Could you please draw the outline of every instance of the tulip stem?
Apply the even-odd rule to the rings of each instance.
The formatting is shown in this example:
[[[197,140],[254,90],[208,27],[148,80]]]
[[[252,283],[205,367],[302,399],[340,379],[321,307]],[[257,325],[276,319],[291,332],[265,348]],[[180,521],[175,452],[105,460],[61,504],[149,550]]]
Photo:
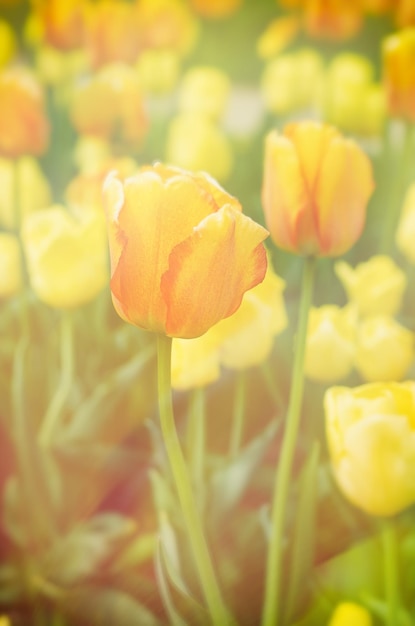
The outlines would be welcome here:
[[[70,311],[63,311],[61,315],[60,324],[60,356],[61,366],[59,383],[49,405],[42,424],[39,439],[41,445],[48,447],[52,441],[60,416],[68,395],[71,389],[73,378],[74,359],[73,350],[73,319]]]
[[[197,494],[201,512],[203,510],[205,490],[204,478],[206,426],[205,421],[205,398],[204,387],[193,389],[190,396],[188,422],[187,426],[186,437],[187,456],[193,480],[193,484]]]
[[[226,626],[234,623],[223,602],[199,516],[192,490],[191,483],[175,425],[172,400],[171,387],[171,339],[163,335],[158,335],[157,345],[158,351],[158,387],[160,422],[167,454],[170,464],[185,523],[204,595],[214,626]]]
[[[383,554],[384,574],[384,581],[386,601],[388,606],[386,622],[387,626],[395,626],[399,623],[398,619],[399,609],[399,588],[398,565],[397,542],[396,531],[392,520],[385,520],[382,524],[382,530],[381,534]]]
[[[242,371],[237,373],[235,384],[235,391],[232,426],[230,445],[230,457],[234,459],[238,453],[242,443],[245,418],[245,373]]]
[[[271,515],[271,533],[267,556],[266,571],[264,608],[262,618],[262,626],[277,626],[281,608],[281,591],[285,518],[292,465],[300,421],[304,382],[304,361],[309,309],[311,305],[314,279],[315,263],[315,257],[307,257],[304,262],[301,296],[298,324],[289,403],[287,411],[286,423],[274,487]]]

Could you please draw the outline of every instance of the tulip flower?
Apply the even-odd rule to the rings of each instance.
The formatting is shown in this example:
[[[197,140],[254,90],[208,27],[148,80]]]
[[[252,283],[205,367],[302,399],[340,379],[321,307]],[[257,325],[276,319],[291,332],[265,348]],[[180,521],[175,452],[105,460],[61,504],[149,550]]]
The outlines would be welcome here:
[[[325,394],[326,430],[334,475],[341,490],[350,501],[365,512],[379,516],[392,516],[415,503],[415,483],[413,474],[415,463],[415,382],[370,383],[356,388],[332,387]]]
[[[392,316],[399,311],[407,282],[406,276],[402,269],[396,264],[392,258],[385,255],[375,255],[368,260],[357,265],[354,269],[344,261],[340,261],[335,264],[335,272],[342,283],[350,301],[356,305],[361,316],[369,316],[382,314]]]
[[[384,381],[399,381],[404,378],[414,358],[414,334],[391,317],[379,315],[362,321],[359,327],[357,338],[357,344],[355,364],[356,368],[364,379],[369,382]]]
[[[180,59],[178,54],[174,50],[164,49],[148,49],[141,52],[136,63],[136,67],[141,86],[144,93],[155,94],[167,94],[172,92],[176,85],[180,74]]]
[[[43,32],[44,41],[48,44],[62,51],[66,51],[81,47],[83,43],[84,31],[85,13],[87,4],[86,0],[38,0],[35,5],[35,17],[40,21]]]
[[[16,294],[22,289],[23,281],[20,246],[17,237],[12,234],[4,232],[0,232],[0,265],[2,269],[0,276],[0,298],[10,297]]]
[[[49,138],[49,124],[46,117],[42,90],[34,75],[28,70],[22,67],[13,67],[0,73],[0,155],[11,158],[15,158],[24,155],[40,155],[46,150]]]
[[[282,134],[273,129],[266,138],[262,200],[267,225],[275,244],[296,254],[323,256],[336,256],[345,253],[358,239],[364,227],[367,203],[374,187],[370,160],[354,141],[343,138],[335,128],[314,122],[300,122],[287,125]]]
[[[329,621],[328,626],[372,626],[372,620],[371,615],[367,609],[360,605],[353,602],[342,602],[337,605]]]
[[[415,25],[415,6],[412,0],[399,0],[392,6],[395,10],[395,20],[398,26],[401,28],[407,27]]]
[[[363,22],[363,16],[361,4],[361,0],[306,0],[305,2],[303,18],[305,31],[312,37],[321,38],[338,41],[349,39],[357,33],[361,27]]]
[[[389,111],[391,115],[403,118],[410,121],[415,121],[415,28],[408,28],[387,37],[384,41],[383,46],[383,74]]]
[[[7,65],[15,55],[17,46],[16,45],[16,40],[14,32],[10,25],[4,20],[0,19],[0,68],[1,68]]]
[[[22,238],[28,265],[29,278],[33,290],[41,301],[52,307],[65,309],[77,307],[95,298],[108,282],[107,254],[105,228],[105,221],[101,213],[92,210],[79,214],[72,214],[59,204],[32,214],[25,218],[22,225]]]
[[[304,368],[306,376],[312,380],[323,382],[336,382],[348,376],[352,370],[355,354],[357,319],[357,312],[355,307],[349,305],[343,308],[333,305],[326,305],[318,308],[311,308],[309,318]]]
[[[410,186],[407,192],[404,201],[396,233],[396,245],[410,263],[415,264],[415,249],[414,245],[415,231],[415,183]]]
[[[243,294],[263,280],[267,266],[265,249],[262,243],[268,233],[264,228],[242,214],[240,204],[204,173],[194,174],[178,169],[157,164],[143,168],[135,175],[122,182],[115,173],[109,175],[104,186],[104,196],[107,218],[112,272],[111,289],[115,308],[123,319],[142,328],[172,337],[190,338],[200,336],[220,320],[234,313],[240,305]]]
[[[186,72],[182,80],[180,85],[178,102],[180,111],[185,114],[192,114],[203,115],[210,119],[215,120],[219,119],[224,113],[230,94],[230,81],[227,75],[221,70],[212,66],[195,66]]]

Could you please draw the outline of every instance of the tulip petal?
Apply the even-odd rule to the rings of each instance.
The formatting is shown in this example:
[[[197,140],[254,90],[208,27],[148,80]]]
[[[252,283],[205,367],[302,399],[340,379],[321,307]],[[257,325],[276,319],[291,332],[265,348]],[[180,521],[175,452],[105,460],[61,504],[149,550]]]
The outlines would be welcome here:
[[[161,289],[168,307],[167,314],[166,331],[168,335],[186,338],[198,337],[220,320],[232,314],[239,306],[245,292],[263,280],[266,271],[267,263],[265,248],[261,243],[267,236],[267,231],[246,216],[233,209],[229,204],[217,212],[208,216],[194,230],[191,236],[173,249],[169,261],[169,268],[162,277]]]
[[[176,176],[165,182],[154,172],[144,172],[126,180],[124,184],[124,202],[115,219],[118,223],[118,239],[122,244],[122,253],[113,272],[111,287],[113,295],[122,305],[125,316],[133,323],[141,327],[163,332],[166,316],[166,305],[160,290],[161,277],[168,267],[169,254],[173,248],[191,234],[194,226],[216,209],[216,205],[188,175]]]

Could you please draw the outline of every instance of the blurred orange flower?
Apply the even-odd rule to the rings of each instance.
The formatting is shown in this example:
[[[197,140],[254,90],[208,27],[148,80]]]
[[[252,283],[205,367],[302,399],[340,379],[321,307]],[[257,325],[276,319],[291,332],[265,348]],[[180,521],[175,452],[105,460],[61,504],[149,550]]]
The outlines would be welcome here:
[[[365,223],[366,205],[374,187],[371,164],[368,158],[354,141],[346,139],[332,126],[306,121],[288,125],[280,135],[275,129],[268,134],[266,141],[262,200],[267,224],[276,245],[292,252],[305,255],[336,256],[345,253],[359,238]]]
[[[306,0],[304,8],[303,19],[305,31],[312,37],[334,40],[345,40],[355,35],[359,30],[363,22],[363,16],[361,0]]]
[[[176,168],[157,165],[140,168],[138,173],[122,182],[114,172],[108,177],[104,186],[104,199],[107,216],[112,274],[111,289],[115,308],[123,319],[142,328],[174,337],[190,338],[200,336],[216,323],[236,311],[240,305],[244,293],[262,281],[267,267],[266,253],[262,242],[267,236],[267,231],[242,213],[239,202],[227,193],[212,179],[203,173],[195,174]]]
[[[40,155],[46,150],[49,138],[49,124],[45,112],[43,94],[41,88],[34,75],[28,70],[22,67],[14,67],[0,73],[0,155],[11,158],[15,158],[24,155]]]
[[[397,24],[400,28],[411,26],[415,26],[415,3],[411,0],[398,0],[397,5],[395,9],[395,19]]]
[[[383,47],[383,74],[389,111],[391,115],[405,118],[411,121],[415,121],[415,28],[408,28],[391,35],[384,40]]]
[[[33,0],[34,14],[38,20],[39,18],[43,34],[44,40],[50,45],[61,50],[70,50],[79,47],[83,45],[86,0]]]
[[[190,3],[194,11],[203,17],[217,19],[230,17],[233,14],[241,7],[243,0],[190,0]]]

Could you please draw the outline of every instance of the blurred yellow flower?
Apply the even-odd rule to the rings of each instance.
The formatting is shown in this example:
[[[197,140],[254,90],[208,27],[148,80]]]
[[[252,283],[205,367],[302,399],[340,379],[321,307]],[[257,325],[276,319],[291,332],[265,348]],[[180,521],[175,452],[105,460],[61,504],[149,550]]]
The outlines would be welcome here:
[[[15,235],[4,232],[0,232],[0,265],[1,269],[0,278],[0,298],[9,297],[14,295],[22,289],[23,283],[21,256],[19,241]],[[1,618],[0,625],[1,626]]]
[[[196,115],[203,115],[213,120],[217,120],[223,115],[229,98],[231,86],[229,77],[221,69],[211,66],[194,66],[185,73],[179,86],[178,103],[179,109],[183,114]]]
[[[389,316],[375,316],[362,321],[358,329],[355,367],[367,382],[384,381],[399,381],[404,378],[414,358],[414,334]]]
[[[396,244],[398,248],[405,256],[410,263],[415,264],[415,248],[414,244],[415,238],[415,183],[413,183],[407,191],[402,209],[401,214],[396,233]]]
[[[325,305],[318,308],[311,308],[309,317],[304,369],[306,376],[311,379],[322,382],[336,382],[348,377],[353,367],[356,345],[357,312],[353,304],[342,308],[335,305]]]
[[[51,191],[49,183],[38,162],[34,157],[25,156],[20,158],[17,164],[11,159],[0,158],[0,187],[1,191],[0,198],[0,226],[11,230],[18,227],[18,214],[22,218],[28,214],[48,206],[51,201]],[[15,197],[17,191],[19,197]]]
[[[8,617],[3,615],[4,616],[0,616],[0,626],[11,626],[11,623]]]
[[[393,116],[401,117],[411,121],[415,121],[415,28],[407,28],[385,38],[383,45],[383,75],[389,112]]]
[[[342,602],[337,605],[327,626],[372,626],[372,620],[371,615],[367,609],[360,605],[353,602]]]
[[[339,487],[350,501],[367,513],[380,516],[391,516],[401,511],[415,502],[415,483],[414,478],[415,456],[415,383],[411,382],[369,383],[353,389],[344,387],[332,387],[325,393],[326,430],[333,471]]]
[[[368,260],[357,265],[354,269],[347,263],[339,260],[335,265],[334,269],[344,288],[350,301],[356,304],[361,316],[384,315],[392,316],[399,311],[408,280],[403,270],[396,264],[392,258],[385,255],[375,255]]]
[[[231,143],[225,133],[215,124],[203,116],[197,115],[179,115],[170,122],[166,138],[165,157],[166,161],[176,166],[186,169],[196,171],[202,170],[207,172],[218,181],[223,182],[229,177],[233,166],[233,156]]]
[[[13,58],[15,56],[17,47],[16,43],[16,39],[13,30],[7,21],[0,19],[0,68],[7,65]]]
[[[277,55],[291,43],[299,31],[299,19],[295,16],[284,16],[272,20],[268,25],[257,41],[257,53],[260,58],[268,60]]]
[[[61,50],[66,51],[81,47],[83,43],[84,34],[85,11],[87,4],[87,0],[37,0],[33,3],[34,7],[35,19],[40,20],[42,36],[46,44]]]
[[[370,61],[361,55],[350,53],[342,53],[335,57],[328,68],[321,96],[323,112],[327,120],[346,131],[366,135],[377,135],[381,132],[386,112],[386,106],[383,89],[380,84],[375,84],[373,80],[374,69]]]
[[[220,321],[202,336],[195,339],[174,339],[172,358],[172,386],[178,389],[188,389],[209,384],[219,378],[221,365],[234,370],[242,370],[259,365],[268,357],[273,347],[275,337],[287,327],[287,317],[283,295],[285,283],[272,269],[269,262],[264,281],[244,294],[240,307],[233,315]]]
[[[243,0],[190,0],[190,4],[193,10],[201,16],[207,18],[215,19],[228,18],[233,14],[241,7]]]
[[[62,205],[54,205],[49,208],[32,214],[26,217],[22,226],[22,239],[27,260],[29,276],[32,289],[41,301],[54,308],[70,308],[77,307],[95,298],[109,281],[109,269],[105,218],[103,212],[91,211],[75,214],[68,211]]]
[[[36,52],[35,62],[37,74],[43,83],[49,85],[64,85],[68,81],[70,89],[75,80],[89,69],[87,57],[84,50],[62,51],[51,46],[41,45]]]
[[[165,48],[159,49],[146,49],[141,52],[136,63],[136,67],[141,86],[144,93],[155,94],[166,94],[172,92],[178,81],[180,70],[180,58],[176,50]]]

